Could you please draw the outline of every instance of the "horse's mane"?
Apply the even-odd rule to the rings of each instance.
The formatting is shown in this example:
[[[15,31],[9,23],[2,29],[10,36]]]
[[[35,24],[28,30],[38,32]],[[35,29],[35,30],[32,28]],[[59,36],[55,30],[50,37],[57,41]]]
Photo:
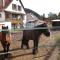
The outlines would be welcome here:
[[[2,31],[1,32],[5,34],[9,33],[8,28],[8,26],[4,27],[6,26],[2,26]]]

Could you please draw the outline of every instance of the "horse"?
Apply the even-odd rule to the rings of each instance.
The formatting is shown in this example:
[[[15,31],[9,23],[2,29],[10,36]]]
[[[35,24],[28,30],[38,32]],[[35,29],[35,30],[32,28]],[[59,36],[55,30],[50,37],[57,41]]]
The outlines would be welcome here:
[[[11,39],[11,33],[10,35],[8,29],[7,31],[8,27],[9,26],[2,26],[2,30],[3,29],[0,33],[0,39],[3,49],[4,52],[8,52],[9,50],[10,43]],[[8,38],[9,38],[9,39],[8,40]]]
[[[50,36],[50,32],[46,23],[45,23],[38,25],[34,26],[34,28],[43,28],[41,29],[35,29],[27,30],[23,30],[23,36],[21,46],[21,48],[22,50],[25,45],[27,49],[29,49],[29,45],[28,44],[29,40],[33,40],[34,44],[32,54],[36,54],[38,52],[38,48],[39,38],[40,37],[42,33],[48,37]],[[46,29],[43,29],[44,28]]]

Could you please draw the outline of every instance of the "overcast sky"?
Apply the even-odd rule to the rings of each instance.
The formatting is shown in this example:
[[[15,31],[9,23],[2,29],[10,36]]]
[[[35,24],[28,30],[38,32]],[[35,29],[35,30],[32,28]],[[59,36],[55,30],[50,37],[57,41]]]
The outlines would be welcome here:
[[[60,10],[60,0],[22,0],[22,2],[24,6],[25,7],[31,9],[35,11],[41,15],[44,13],[45,13],[46,17],[49,12],[58,13]]]

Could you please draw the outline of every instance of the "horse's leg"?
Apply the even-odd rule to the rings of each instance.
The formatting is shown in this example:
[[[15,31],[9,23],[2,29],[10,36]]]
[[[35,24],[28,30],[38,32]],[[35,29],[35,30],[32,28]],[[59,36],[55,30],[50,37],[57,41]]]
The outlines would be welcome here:
[[[5,52],[8,52],[9,50],[10,43],[9,43],[6,41],[4,49],[5,49]],[[5,56],[5,58],[8,58],[8,53],[6,53]]]
[[[21,45],[21,49],[23,49],[24,44],[27,48],[28,50],[29,48],[29,46],[28,41],[30,40],[28,40],[24,38],[23,37]]]
[[[9,50],[10,43],[7,43],[6,49],[7,47],[7,53]]]
[[[2,51],[6,52],[6,45],[5,41],[3,41],[5,42],[1,41],[2,46],[4,50]]]
[[[33,54],[36,54],[38,51],[38,44],[39,40],[37,39],[35,39],[34,42]]]
[[[6,40],[3,44],[4,52],[8,52],[9,51],[9,47],[10,45]]]
[[[29,43],[28,45],[29,40],[26,40],[25,44],[27,48],[28,50],[29,48]]]
[[[4,43],[3,47],[5,53],[6,51],[6,45]]]
[[[24,37],[21,42],[21,49],[23,49],[24,41]]]

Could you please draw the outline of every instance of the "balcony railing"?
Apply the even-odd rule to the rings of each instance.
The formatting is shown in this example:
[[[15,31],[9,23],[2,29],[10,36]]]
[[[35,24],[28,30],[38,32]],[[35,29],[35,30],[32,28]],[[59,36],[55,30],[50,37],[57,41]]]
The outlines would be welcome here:
[[[23,20],[21,19],[6,19],[6,21],[9,21],[13,24],[23,24]]]

